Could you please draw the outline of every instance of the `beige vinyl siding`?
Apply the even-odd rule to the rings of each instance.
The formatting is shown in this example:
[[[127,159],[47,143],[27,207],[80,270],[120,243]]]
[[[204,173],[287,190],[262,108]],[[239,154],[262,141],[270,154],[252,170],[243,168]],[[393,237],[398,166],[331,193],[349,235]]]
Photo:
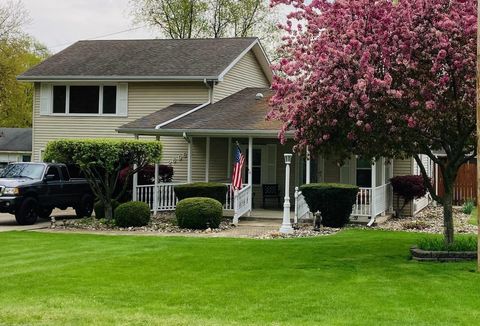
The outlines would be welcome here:
[[[215,85],[213,94],[214,102],[216,102],[248,87],[270,87],[270,84],[262,70],[258,61],[252,51],[250,51],[225,75],[224,80]]]
[[[35,84],[33,139],[33,161],[40,161],[40,152],[49,141],[61,138],[132,138],[132,135],[118,134],[115,129],[126,123],[137,119],[175,103],[201,104],[208,101],[208,90],[203,83],[195,83],[178,82],[174,83],[129,83],[128,94],[128,117],[89,116],[89,117],[40,115],[40,84]],[[180,137],[162,137],[164,148],[163,164],[176,157],[187,152],[186,142]],[[186,177],[186,158],[174,164],[176,177]]]
[[[325,159],[324,172],[324,178],[325,182],[330,183],[336,183],[340,182],[340,168],[338,165],[336,160],[332,159]]]
[[[413,175],[412,174],[413,161],[412,157],[407,159],[395,159],[393,163],[393,176]],[[402,213],[403,214],[409,216],[413,215],[413,206],[410,202],[404,209]],[[394,209],[397,209],[397,197],[395,194],[393,203],[394,205]],[[400,200],[400,205],[402,205],[402,200]]]

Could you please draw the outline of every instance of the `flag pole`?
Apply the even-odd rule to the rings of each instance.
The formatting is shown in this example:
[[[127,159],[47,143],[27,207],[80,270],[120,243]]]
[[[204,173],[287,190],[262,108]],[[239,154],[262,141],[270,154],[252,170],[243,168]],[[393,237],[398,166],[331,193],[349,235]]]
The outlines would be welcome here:
[[[477,271],[480,272],[480,206],[480,165],[478,161],[480,157],[480,143],[479,139],[480,131],[480,32],[480,1],[477,1],[477,61],[476,63],[477,67],[476,90],[476,124],[477,146],[477,151],[476,155],[477,159],[477,181],[476,179],[477,187],[477,245]]]

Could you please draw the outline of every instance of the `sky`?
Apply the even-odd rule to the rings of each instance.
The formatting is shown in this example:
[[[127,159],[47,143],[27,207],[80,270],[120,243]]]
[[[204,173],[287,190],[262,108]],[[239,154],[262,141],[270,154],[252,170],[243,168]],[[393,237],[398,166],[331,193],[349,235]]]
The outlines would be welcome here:
[[[54,53],[59,51],[79,40],[96,38],[100,36],[127,30],[140,26],[134,26],[132,18],[129,14],[129,0],[21,0],[29,13],[31,22],[24,27],[24,30],[44,44]],[[155,33],[147,28],[140,28],[138,29],[104,37],[104,39],[118,39],[155,38]],[[0,0],[0,3],[8,1],[6,0]]]
[[[44,44],[54,53],[58,52],[79,40],[92,39],[129,39],[154,38],[159,35],[151,29],[138,25],[134,25],[129,11],[130,7],[129,0],[21,0],[29,13],[31,20],[23,29]],[[10,0],[0,0],[1,3]]]

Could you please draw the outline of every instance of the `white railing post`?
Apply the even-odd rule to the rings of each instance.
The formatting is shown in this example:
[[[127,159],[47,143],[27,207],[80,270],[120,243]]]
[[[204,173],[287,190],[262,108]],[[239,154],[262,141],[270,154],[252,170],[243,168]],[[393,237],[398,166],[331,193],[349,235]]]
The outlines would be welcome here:
[[[237,188],[234,192],[234,213],[233,224],[237,225],[239,221],[239,191]]]
[[[158,163],[155,163],[155,170],[154,179],[155,177],[153,195],[154,195],[153,206],[153,211],[154,215],[156,215],[158,211],[159,205],[159,187],[158,183],[159,173],[159,167]]]
[[[295,187],[295,191],[294,196],[295,200],[294,215],[294,223],[296,224],[298,223],[298,219],[299,203],[299,188],[297,187]]]
[[[371,178],[371,182],[370,201],[370,217],[373,219],[375,216],[375,199],[376,179],[376,161],[374,161],[371,168],[372,174]]]
[[[209,182],[209,176],[210,158],[210,137],[206,137],[206,157],[205,174],[205,181],[208,182]]]
[[[188,141],[187,161],[187,181],[188,183],[192,183],[192,143],[193,139],[191,138],[190,138],[186,141]]]

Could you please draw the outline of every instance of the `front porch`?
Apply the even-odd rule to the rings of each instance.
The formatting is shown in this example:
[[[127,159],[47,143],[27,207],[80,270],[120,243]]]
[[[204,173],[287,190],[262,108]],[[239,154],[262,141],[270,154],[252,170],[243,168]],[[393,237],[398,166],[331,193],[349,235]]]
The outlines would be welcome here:
[[[285,164],[283,160],[284,153],[291,153],[293,144],[289,142],[282,146],[275,138],[242,138],[230,137],[226,138],[207,136],[205,137],[189,137],[185,139],[187,147],[186,164],[186,178],[181,175],[170,183],[158,183],[158,164],[155,169],[157,183],[148,185],[139,185],[137,178],[134,178],[133,199],[148,203],[153,213],[175,210],[177,202],[174,189],[176,185],[200,181],[225,183],[228,188],[225,200],[224,211],[225,216],[230,216],[235,224],[242,218],[248,216],[260,218],[282,219],[285,196]],[[295,223],[313,217],[298,187],[313,182],[339,182],[359,185],[359,192],[351,216],[352,222],[373,223],[378,215],[385,215],[393,209],[393,195],[389,180],[393,174],[393,168],[391,163],[382,158],[370,165],[354,156],[341,166],[334,160],[320,157],[312,160],[308,155],[296,155],[292,161],[292,172],[290,176],[292,186],[287,190],[291,204],[291,220]],[[232,173],[234,147],[238,144],[246,156],[247,163],[243,170],[244,184],[241,190],[233,191],[229,180]],[[277,189],[280,200],[272,199],[263,201],[263,191],[265,187],[274,185]],[[199,156],[194,156],[194,151]],[[212,147],[212,143],[218,145]]]

